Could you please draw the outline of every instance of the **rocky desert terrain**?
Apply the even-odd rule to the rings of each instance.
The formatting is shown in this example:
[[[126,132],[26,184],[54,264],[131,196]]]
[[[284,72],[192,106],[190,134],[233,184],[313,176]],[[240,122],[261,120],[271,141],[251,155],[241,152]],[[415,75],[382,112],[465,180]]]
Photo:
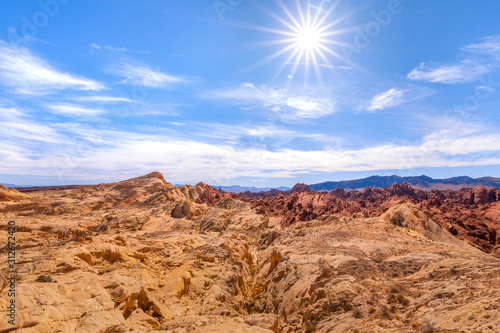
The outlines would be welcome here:
[[[0,332],[196,332],[276,332],[500,332],[500,252],[499,248],[500,190],[479,188],[456,191],[421,191],[404,184],[360,191],[313,192],[307,185],[298,185],[288,192],[274,191],[264,194],[234,194],[221,192],[203,183],[177,187],[167,182],[159,172],[116,183],[46,191],[42,189],[25,193],[0,186],[0,241],[2,269],[0,284]],[[8,323],[7,222],[16,221],[17,307],[15,326]]]

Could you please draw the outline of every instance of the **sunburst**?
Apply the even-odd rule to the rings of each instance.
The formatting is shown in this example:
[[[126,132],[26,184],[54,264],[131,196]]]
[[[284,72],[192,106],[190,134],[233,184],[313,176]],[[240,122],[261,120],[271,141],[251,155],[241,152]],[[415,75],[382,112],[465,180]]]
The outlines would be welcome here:
[[[259,8],[281,24],[282,28],[268,28],[259,27],[258,29],[280,36],[277,38],[262,45],[281,46],[277,51],[258,62],[258,66],[268,63],[279,57],[287,56],[286,60],[282,62],[270,80],[272,81],[282,74],[286,67],[290,69],[287,74],[288,78],[293,79],[299,68],[304,70],[304,81],[308,82],[309,70],[314,67],[318,80],[322,80],[320,67],[335,68],[332,64],[333,59],[339,60],[344,64],[350,62],[332,49],[336,46],[348,45],[335,39],[335,36],[349,31],[349,29],[340,29],[335,27],[344,20],[346,16],[334,18],[332,14],[341,2],[340,0],[333,3],[328,0],[309,0],[305,1],[295,0],[295,5],[287,6],[280,0],[274,0],[282,12],[281,14],[273,12],[266,7]]]
[[[295,39],[295,43],[296,47],[308,52],[315,50],[321,42],[320,35],[317,30],[313,27],[302,27],[297,33]]]

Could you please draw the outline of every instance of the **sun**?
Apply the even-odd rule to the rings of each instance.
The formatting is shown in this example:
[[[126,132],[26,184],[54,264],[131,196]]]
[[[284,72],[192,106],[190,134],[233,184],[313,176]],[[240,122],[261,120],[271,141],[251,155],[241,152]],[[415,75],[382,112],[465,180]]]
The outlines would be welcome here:
[[[296,47],[302,50],[309,51],[316,49],[320,46],[321,41],[320,34],[317,30],[311,27],[304,27],[299,30],[296,35],[295,40]]]
[[[305,82],[309,80],[309,73],[313,68],[319,80],[322,81],[321,72],[326,68],[335,69],[332,63],[334,59],[349,63],[350,62],[334,50],[336,46],[340,46],[344,44],[335,39],[336,35],[345,33],[349,30],[336,27],[348,16],[336,17],[332,14],[336,9],[341,1],[333,2],[329,0],[295,0],[295,6],[291,5],[292,0],[285,5],[283,0],[273,0],[280,10],[271,10],[264,6],[260,7],[263,12],[273,18],[278,25],[274,27],[255,27],[255,29],[268,32],[278,38],[262,43],[263,46],[278,47],[276,51],[252,66],[254,68],[273,62],[280,63],[271,79],[273,81],[284,73],[288,79],[293,79],[299,69],[303,69]]]

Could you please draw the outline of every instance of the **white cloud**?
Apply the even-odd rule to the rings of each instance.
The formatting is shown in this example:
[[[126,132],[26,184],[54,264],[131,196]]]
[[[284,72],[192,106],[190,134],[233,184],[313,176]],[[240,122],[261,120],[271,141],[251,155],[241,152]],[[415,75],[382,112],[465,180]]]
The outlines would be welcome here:
[[[13,107],[9,108],[0,107],[0,119],[17,119],[25,115],[24,114],[22,111],[21,111]]]
[[[115,47],[107,45],[101,46],[97,44],[93,43],[91,43],[90,46],[91,49],[100,50],[104,49],[105,50],[113,52],[135,53],[140,53],[145,54],[150,52],[142,51],[137,51],[128,49],[124,47]]]
[[[243,133],[246,135],[257,137],[272,137],[276,136],[276,137],[280,136],[295,137],[300,135],[295,132],[290,130],[282,129],[272,124],[267,125],[249,126],[243,126],[240,128],[237,127],[237,133]]]
[[[424,137],[425,146],[430,150],[435,150],[441,153],[452,155],[462,155],[478,153],[483,153],[500,151],[500,135],[495,133],[481,133],[481,126],[475,126],[472,124],[461,124],[454,128],[447,128],[428,135]]]
[[[94,117],[98,115],[103,113],[103,110],[99,109],[83,107],[79,105],[72,104],[66,103],[60,103],[58,104],[53,104],[47,105],[47,108],[53,113],[69,117]]]
[[[0,40],[0,83],[6,86],[14,88],[16,92],[28,94],[44,94],[49,93],[55,90],[69,89],[80,90],[101,90],[105,88],[101,83],[82,77],[59,71],[51,66],[44,60],[32,54],[28,49],[12,46]]]
[[[65,141],[63,137],[54,129],[46,125],[35,122],[22,111],[13,107],[11,108],[0,108],[0,138],[2,138],[2,146],[8,145],[7,141],[12,141],[18,144],[24,140],[35,141],[46,143],[60,143]]]
[[[500,35],[496,35],[494,36],[489,36],[482,39],[479,43],[469,44],[462,47],[461,50],[470,52],[486,54],[494,56],[498,58],[500,54]]]
[[[424,81],[436,83],[455,84],[469,82],[478,78],[479,76],[488,72],[488,70],[485,66],[474,63],[467,60],[461,63],[453,65],[427,66],[423,63],[418,67],[411,71],[407,76],[408,79],[420,81]]]
[[[123,64],[109,69],[111,73],[126,78],[120,83],[129,83],[146,87],[157,88],[167,87],[185,82],[185,79],[167,74],[151,68],[147,66],[142,66],[127,64]]]
[[[82,102],[87,102],[108,103],[116,103],[121,102],[132,103],[136,103],[140,102],[138,101],[123,97],[105,96],[84,96],[82,97],[78,97],[74,98],[74,100]]]
[[[477,90],[485,91],[487,92],[494,93],[496,91],[493,87],[489,86],[485,86],[484,85],[476,87]]]
[[[244,83],[238,87],[214,92],[205,95],[204,97],[223,100],[247,107],[260,108],[270,110],[289,120],[298,119],[311,119],[320,118],[335,112],[335,102],[327,98],[320,98],[298,95],[293,95],[288,89],[275,89],[264,85],[258,87],[251,83]]]
[[[294,114],[295,117],[300,118],[319,118],[325,116],[334,112],[334,107],[335,103],[328,101],[324,99],[312,99],[301,97],[289,97],[286,101],[286,106],[296,111]]]
[[[402,104],[404,102],[403,97],[407,90],[403,90],[396,88],[392,88],[392,89],[374,96],[365,110],[372,111],[380,110],[384,109]]]
[[[263,139],[274,138],[272,139],[281,138],[313,137],[313,134],[304,134],[269,123],[270,124],[240,124],[236,125],[217,123],[196,123],[188,125],[194,125],[193,130],[187,130],[191,136],[195,135],[200,137],[222,139],[226,141],[236,142],[243,137],[251,137]]]
[[[479,42],[468,44],[460,48],[461,53],[465,60],[455,64],[437,65],[427,65],[423,63],[409,73],[406,78],[413,80],[451,84],[464,83],[473,81],[477,79],[482,75],[489,72],[497,63],[497,60],[500,60],[500,35],[483,37]],[[491,58],[479,57],[481,55],[493,56],[497,59],[492,60]]]
[[[289,177],[302,173],[399,169],[426,167],[448,167],[490,165],[500,164],[500,159],[497,154],[500,150],[500,134],[492,133],[484,133],[474,130],[463,133],[449,130],[442,130],[423,138],[419,143],[402,145],[388,144],[364,147],[359,149],[332,149],[307,151],[292,149],[284,149],[272,151],[254,147],[238,147],[228,144],[209,143],[160,135],[147,135],[125,132],[99,131],[103,144],[99,145],[91,143],[78,148],[66,144],[54,145],[54,151],[45,153],[37,159],[32,158],[33,150],[6,148],[1,153],[7,156],[16,156],[15,162],[7,162],[0,164],[0,173],[52,176],[57,175],[67,179],[122,179],[156,170],[163,172],[167,180],[174,182],[187,182],[202,181],[217,184],[239,177],[259,177],[266,178]],[[24,129],[24,133],[29,133],[28,127]],[[43,128],[38,128],[38,132],[43,133]]]
[[[2,134],[0,136],[10,139],[14,138],[38,141],[48,143],[61,143],[61,137],[55,130],[48,126],[32,122],[27,122],[25,121],[21,122],[9,121],[4,122],[0,122],[2,130]]]

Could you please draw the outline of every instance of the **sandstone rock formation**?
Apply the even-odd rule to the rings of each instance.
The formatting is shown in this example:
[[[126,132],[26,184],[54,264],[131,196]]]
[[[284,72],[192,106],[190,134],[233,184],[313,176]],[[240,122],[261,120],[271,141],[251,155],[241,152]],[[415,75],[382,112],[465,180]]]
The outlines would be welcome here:
[[[21,193],[14,189],[9,189],[5,186],[4,185],[0,185],[0,201],[16,201],[24,199],[28,197],[26,194]]]
[[[71,189],[34,191],[16,201],[0,202],[1,221],[15,220],[17,228],[17,321],[14,327],[7,323],[5,314],[9,300],[6,275],[3,266],[0,282],[0,332],[225,332],[302,332],[500,332],[500,261],[494,249],[489,254],[452,235],[436,218],[439,211],[445,214],[466,208],[479,212],[491,222],[498,217],[497,192],[479,189],[475,192],[443,193],[415,192],[404,186],[378,191],[326,193],[304,191],[248,202],[218,191],[204,184],[177,187],[167,183],[158,172],[121,182]],[[7,230],[4,223],[0,229],[0,262],[6,262]]]

